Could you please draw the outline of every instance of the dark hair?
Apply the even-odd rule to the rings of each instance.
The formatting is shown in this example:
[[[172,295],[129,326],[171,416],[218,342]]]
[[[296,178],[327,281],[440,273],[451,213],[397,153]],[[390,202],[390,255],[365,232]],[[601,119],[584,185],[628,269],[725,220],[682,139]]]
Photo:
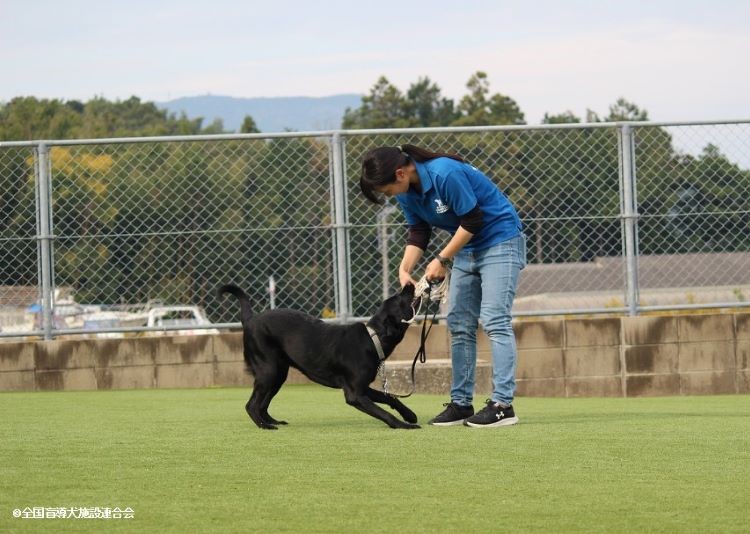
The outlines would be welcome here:
[[[384,186],[395,181],[396,170],[407,164],[410,159],[421,163],[430,160],[441,157],[447,157],[461,162],[465,161],[459,155],[434,152],[409,144],[393,147],[381,147],[370,150],[364,156],[362,160],[362,173],[360,179],[360,188],[365,197],[373,203],[383,204],[383,198],[375,193],[375,188]]]

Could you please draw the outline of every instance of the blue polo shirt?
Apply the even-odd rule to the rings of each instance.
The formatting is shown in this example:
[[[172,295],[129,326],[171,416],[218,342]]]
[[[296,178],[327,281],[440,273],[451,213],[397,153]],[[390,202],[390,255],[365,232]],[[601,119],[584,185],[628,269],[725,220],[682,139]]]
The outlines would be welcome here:
[[[521,232],[522,224],[513,206],[504,194],[480,171],[474,166],[448,158],[441,157],[421,163],[414,161],[421,184],[422,192],[416,192],[411,188],[405,193],[396,196],[408,224],[413,225],[422,222],[448,231],[452,236],[459,227],[461,218],[478,205],[482,212],[484,226],[465,246],[464,250],[483,250],[514,237]]]

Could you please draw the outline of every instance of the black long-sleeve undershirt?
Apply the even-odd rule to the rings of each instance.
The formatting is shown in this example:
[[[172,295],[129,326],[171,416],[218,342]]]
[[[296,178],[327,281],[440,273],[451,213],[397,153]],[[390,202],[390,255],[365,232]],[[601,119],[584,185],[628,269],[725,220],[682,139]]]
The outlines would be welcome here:
[[[432,232],[432,228],[427,222],[421,222],[417,224],[408,226],[407,244],[415,246],[425,251],[430,241]],[[484,224],[481,210],[478,205],[460,218],[460,226],[472,234],[479,233]]]

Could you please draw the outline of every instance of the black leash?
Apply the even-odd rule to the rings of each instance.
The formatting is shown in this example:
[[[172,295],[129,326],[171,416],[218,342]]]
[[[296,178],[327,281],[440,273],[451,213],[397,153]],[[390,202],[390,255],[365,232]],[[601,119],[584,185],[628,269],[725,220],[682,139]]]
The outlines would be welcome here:
[[[426,302],[424,318],[422,326],[422,330],[420,336],[420,345],[411,365],[411,389],[409,393],[405,394],[401,394],[391,393],[387,391],[387,381],[385,377],[384,361],[383,364],[383,385],[384,393],[392,397],[399,398],[408,398],[414,393],[416,388],[415,369],[417,361],[424,364],[426,361],[426,341],[428,336],[435,321],[436,316],[439,310],[439,304],[436,308],[431,319],[429,329],[427,323],[429,313],[431,285],[431,283],[426,290],[426,296],[422,297]]]

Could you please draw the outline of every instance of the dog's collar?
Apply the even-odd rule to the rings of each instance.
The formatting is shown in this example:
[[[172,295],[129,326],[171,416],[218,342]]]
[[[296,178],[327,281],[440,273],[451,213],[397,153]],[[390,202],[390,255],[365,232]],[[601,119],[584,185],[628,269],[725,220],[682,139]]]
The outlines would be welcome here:
[[[376,349],[380,361],[385,361],[386,357],[383,350],[382,345],[377,334],[374,329],[366,325],[365,325],[367,330]]]

